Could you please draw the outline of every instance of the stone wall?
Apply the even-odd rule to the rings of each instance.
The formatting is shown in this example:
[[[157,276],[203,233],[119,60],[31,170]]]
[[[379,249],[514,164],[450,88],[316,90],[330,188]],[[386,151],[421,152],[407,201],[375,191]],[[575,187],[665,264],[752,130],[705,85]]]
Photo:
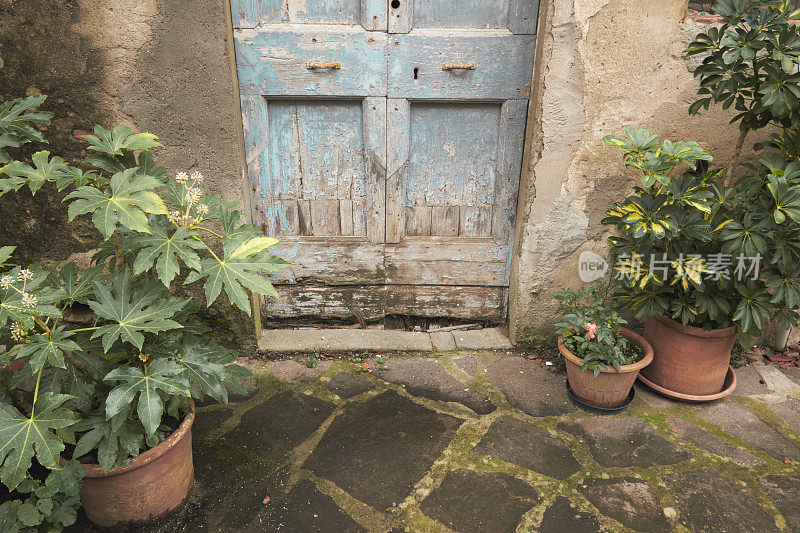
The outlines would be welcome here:
[[[611,203],[627,196],[638,179],[635,173],[624,168],[619,151],[603,144],[602,136],[619,132],[628,123],[673,140],[694,140],[715,157],[714,165],[729,166],[739,134],[737,126],[727,124],[734,113],[715,108],[690,118],[687,107],[694,99],[698,86],[681,51],[704,26],[683,20],[688,0],[546,0],[541,3],[539,38],[533,96],[529,112],[526,151],[520,195],[510,297],[510,332],[517,342],[531,334],[548,335],[558,311],[551,296],[562,286],[580,286],[576,260],[584,249],[604,254],[608,234],[600,222]],[[762,134],[749,135],[740,160],[753,159],[752,145]]]
[[[158,135],[165,148],[156,150],[156,160],[170,172],[200,170],[206,177],[207,187],[229,199],[247,202],[243,163],[240,115],[232,65],[226,0],[0,0],[0,100],[41,93],[50,95],[43,108],[56,114],[46,133],[51,145],[45,148],[75,163],[87,155],[84,142],[75,137],[75,132],[90,131],[96,122],[108,127],[123,124]],[[85,260],[96,235],[88,219],[67,225],[66,212],[55,189],[46,186],[32,200],[27,190],[0,198],[0,245],[20,244],[16,259],[21,262],[59,260],[71,257]],[[221,304],[211,311],[226,337],[241,339],[241,347],[254,346],[251,320]]]

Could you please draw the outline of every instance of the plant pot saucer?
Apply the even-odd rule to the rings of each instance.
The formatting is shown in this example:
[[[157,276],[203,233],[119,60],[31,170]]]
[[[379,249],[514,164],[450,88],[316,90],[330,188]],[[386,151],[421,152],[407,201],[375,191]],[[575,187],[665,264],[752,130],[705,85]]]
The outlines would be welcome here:
[[[623,405],[615,408],[606,408],[592,405],[584,402],[575,396],[567,379],[566,384],[567,391],[572,402],[582,410],[596,414],[607,415],[613,415],[625,411],[632,402],[635,397],[635,389],[632,387]]]
[[[723,390],[715,394],[703,395],[695,395],[673,391],[652,382],[640,374],[638,378],[643,384],[659,394],[668,398],[689,402],[701,403],[721,399],[731,394],[734,390],[737,384],[737,379],[735,374],[733,368],[729,365],[723,386]]]

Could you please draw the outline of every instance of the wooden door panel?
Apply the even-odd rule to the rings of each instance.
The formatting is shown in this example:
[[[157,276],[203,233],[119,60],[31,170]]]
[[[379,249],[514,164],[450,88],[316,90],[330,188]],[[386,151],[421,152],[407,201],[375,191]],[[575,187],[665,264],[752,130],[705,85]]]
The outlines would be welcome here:
[[[385,252],[383,244],[368,244],[362,239],[350,237],[325,238],[299,237],[283,237],[278,246],[280,256],[291,263],[291,267],[270,275],[272,281],[276,284],[325,284],[334,286],[347,285],[376,285],[385,283]]]
[[[404,190],[407,227],[406,235],[436,235],[453,231],[455,220],[459,222],[457,236],[468,237],[485,237],[491,235],[491,215],[494,202],[497,165],[498,140],[501,105],[469,102],[449,103],[412,102],[410,106],[410,134],[408,164]],[[444,229],[432,225],[432,208],[453,207],[452,218]],[[427,232],[410,231],[408,220],[419,216],[425,216]],[[427,206],[425,210],[420,210],[420,206]]]
[[[437,286],[460,285],[497,287],[507,285],[509,247],[505,244],[496,244],[490,239],[466,239],[435,238],[407,239],[401,243],[385,245],[385,278],[387,283],[402,285],[419,284]]]
[[[335,25],[336,24],[361,25],[368,30],[387,30],[387,5],[385,0],[231,0],[233,24],[235,29],[254,28],[260,25],[294,23]]]
[[[414,29],[440,28],[507,29],[516,34],[535,34],[538,11],[538,0],[399,0],[396,4],[392,4],[389,10],[389,33],[408,33]]]
[[[264,301],[263,311],[270,318],[314,317],[319,318],[347,318],[357,314],[368,320],[379,319],[387,315],[409,315],[429,317],[447,317],[498,321],[504,319],[508,288],[502,287],[439,286],[411,285],[341,286],[337,287],[302,285],[277,285],[279,298]]]
[[[506,31],[468,31],[416,30],[412,34],[391,36],[392,45],[389,49],[389,64],[388,97],[416,99],[444,99],[455,100],[474,99],[491,100],[528,99],[532,73],[532,61],[535,44],[535,35],[512,35]],[[448,66],[469,66],[474,68],[465,69],[453,68],[445,70]]]
[[[401,242],[404,237],[443,236],[468,238],[479,237],[494,237],[499,244],[507,244],[510,234],[510,220],[513,216],[521,158],[522,142],[519,137],[523,132],[526,107],[513,101],[489,103],[471,101],[453,102],[431,102],[389,98],[387,123],[392,125],[388,137],[387,224],[387,243]]]
[[[299,97],[303,96],[316,97],[332,96],[343,97],[386,96],[386,74],[387,34],[380,32],[364,31],[362,27],[351,26],[296,25],[284,24],[252,29],[244,29],[236,32],[236,53],[240,94],[255,94],[269,96]],[[333,65],[339,68],[316,68]]]
[[[331,100],[269,100],[261,97],[262,103],[257,106],[258,114],[252,121],[261,137],[267,141],[259,145],[262,153],[257,156],[259,163],[250,167],[252,173],[259,171],[254,200],[256,220],[269,234],[279,236],[289,235],[330,236],[346,235],[367,237],[368,220],[380,226],[371,230],[371,234],[379,236],[383,230],[382,219],[383,175],[375,175],[372,164],[367,164],[367,153],[375,160],[375,149],[381,150],[380,132],[365,128],[365,124],[383,122],[381,105],[383,101]],[[370,115],[379,120],[369,120]],[[258,119],[267,123],[257,124]]]

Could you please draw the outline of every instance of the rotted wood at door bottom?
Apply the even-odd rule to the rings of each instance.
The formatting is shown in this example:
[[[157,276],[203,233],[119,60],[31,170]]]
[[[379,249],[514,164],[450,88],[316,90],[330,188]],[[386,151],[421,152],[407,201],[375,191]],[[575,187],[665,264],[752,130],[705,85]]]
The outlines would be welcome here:
[[[329,318],[342,318],[362,316],[366,320],[380,319],[388,315],[407,315],[429,317],[445,317],[502,321],[505,316],[507,287],[399,285],[351,286],[276,285],[280,298],[276,300],[271,298],[262,300],[262,310],[265,316],[272,318],[306,317]]]

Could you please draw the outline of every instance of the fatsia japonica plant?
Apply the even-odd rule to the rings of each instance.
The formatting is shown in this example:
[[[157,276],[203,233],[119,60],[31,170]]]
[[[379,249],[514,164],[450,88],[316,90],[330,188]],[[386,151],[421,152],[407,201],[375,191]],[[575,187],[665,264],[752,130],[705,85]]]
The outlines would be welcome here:
[[[623,151],[626,164],[641,171],[642,187],[636,187],[634,194],[612,205],[602,223],[615,227],[618,235],[610,237],[615,264],[615,278],[621,290],[618,297],[638,318],[658,314],[670,316],[684,324],[706,329],[736,326],[741,344],[750,347],[768,319],[775,316],[793,320],[800,305],[800,287],[783,275],[784,269],[797,264],[799,235],[785,235],[766,198],[738,186],[735,190],[719,183],[726,169],[708,170],[708,162],[713,159],[695,143],[662,141],[645,130],[627,126],[624,136],[605,136],[605,142]],[[782,170],[773,169],[769,190],[786,195],[787,181]],[[770,227],[768,233],[754,233],[754,224]],[[789,178],[800,178],[800,167]]]
[[[235,363],[236,353],[216,343],[193,314],[202,308],[197,301],[176,295],[179,284],[203,283],[206,305],[211,305],[223,290],[232,304],[250,314],[251,293],[278,296],[264,274],[279,270],[289,264],[269,252],[277,240],[263,235],[255,225],[244,223],[236,204],[204,190],[201,172],[179,172],[172,180],[154,161],[151,149],[161,146],[154,135],[118,126],[109,131],[97,125],[93,133],[83,136],[92,154],[78,167],[44,150],[33,153],[30,163],[9,158],[0,169],[0,196],[27,187],[32,195],[47,183],[66,193],[69,220],[88,215],[101,236],[91,266],[81,269],[74,263],[12,265],[13,246],[0,247],[0,344],[5,346],[4,394],[0,398],[0,480],[18,498],[0,505],[2,531],[37,527],[48,515],[49,527],[57,529],[74,521],[82,468],[75,468],[79,457],[97,461],[106,472],[163,441],[189,411],[191,399],[211,398],[224,403],[230,393],[246,393],[239,379],[251,374]],[[44,96],[19,99],[0,106],[0,147],[17,148],[30,141],[45,141],[34,125],[48,125],[51,114],[36,111]],[[88,322],[73,319],[80,307],[90,312]],[[50,471],[53,478],[33,475],[39,466]]]

